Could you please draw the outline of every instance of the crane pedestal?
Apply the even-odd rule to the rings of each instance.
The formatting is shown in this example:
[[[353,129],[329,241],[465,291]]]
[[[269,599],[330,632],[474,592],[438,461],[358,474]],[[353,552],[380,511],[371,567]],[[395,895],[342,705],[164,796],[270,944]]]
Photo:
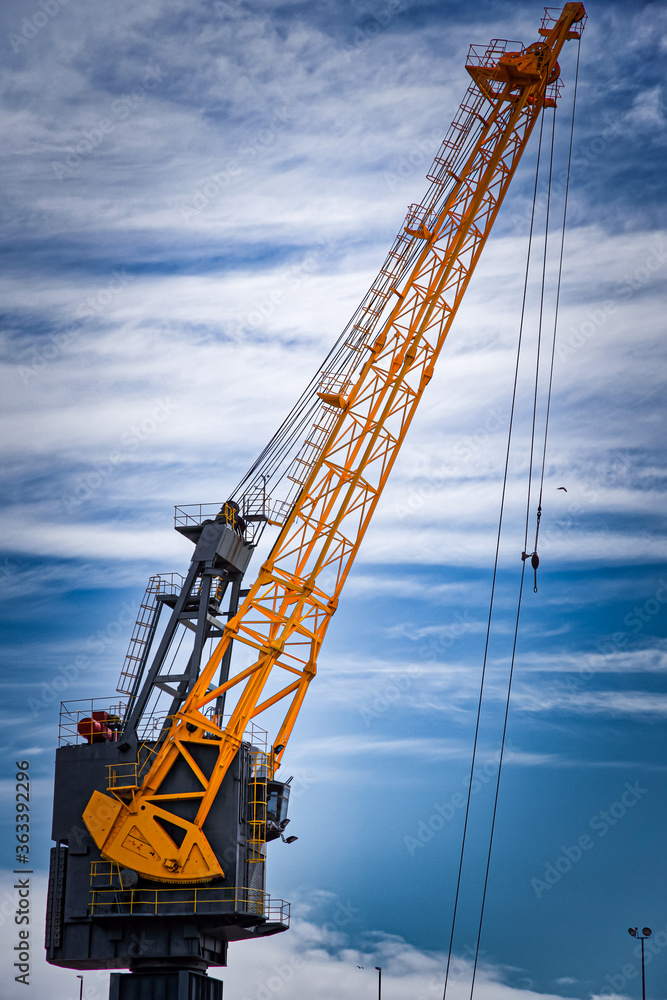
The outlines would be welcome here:
[[[111,973],[109,1000],[223,1000],[223,982],[210,978],[204,973],[189,969],[173,969],[156,968],[128,973]]]

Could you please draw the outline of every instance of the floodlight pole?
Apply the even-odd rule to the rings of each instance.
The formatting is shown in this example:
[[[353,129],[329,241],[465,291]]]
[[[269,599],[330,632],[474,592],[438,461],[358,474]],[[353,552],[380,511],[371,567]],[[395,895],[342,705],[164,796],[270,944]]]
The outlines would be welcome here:
[[[379,976],[378,977],[378,1000],[382,1000],[381,993],[381,984],[382,968],[380,967],[375,967],[375,968],[378,972]]]
[[[641,939],[641,958],[642,980],[642,1000],[645,1000],[645,969],[644,946],[644,938],[642,935]]]
[[[643,927],[641,934],[639,934],[638,927],[628,928],[628,932],[631,936],[639,939],[641,943],[641,960],[642,982],[642,1000],[646,1000],[645,981],[645,960],[644,943],[645,939],[651,936],[652,932],[651,928],[647,927]]]

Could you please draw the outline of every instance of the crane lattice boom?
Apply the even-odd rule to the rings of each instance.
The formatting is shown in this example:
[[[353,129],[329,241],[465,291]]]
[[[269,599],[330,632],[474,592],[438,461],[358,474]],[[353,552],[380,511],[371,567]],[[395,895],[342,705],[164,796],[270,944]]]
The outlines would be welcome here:
[[[578,38],[586,12],[577,1],[546,17],[540,30],[542,40],[518,51],[508,51],[506,42],[494,41],[485,49],[471,48],[467,68],[473,81],[443,152],[436,158],[426,199],[409,210],[406,222],[350,330],[342,350],[321,374],[316,390],[313,424],[290,469],[293,494],[276,543],[239,607],[229,619],[212,656],[190,686],[168,729],[144,767],[145,776],[109,794],[94,792],[83,818],[104,856],[149,878],[177,884],[209,880],[223,874],[221,864],[209,847],[202,826],[250,722],[283,700],[287,708],[268,759],[271,777],[278,766],[309,685],[315,675],[318,655],[341,591],[508,188],[531,133],[545,106],[555,106],[559,78],[558,56],[566,39]],[[165,784],[176,764],[185,762],[202,788],[182,793]],[[229,677],[229,651],[234,641],[253,650],[253,663]],[[196,746],[217,744],[217,762],[208,775],[197,766]],[[232,694],[237,696],[227,725],[206,707]],[[186,797],[197,803],[195,819],[187,820],[172,812],[169,804]],[[165,819],[181,829],[180,845],[164,831]],[[263,473],[259,468],[244,497],[252,496]],[[215,678],[222,664],[227,664],[222,680]]]

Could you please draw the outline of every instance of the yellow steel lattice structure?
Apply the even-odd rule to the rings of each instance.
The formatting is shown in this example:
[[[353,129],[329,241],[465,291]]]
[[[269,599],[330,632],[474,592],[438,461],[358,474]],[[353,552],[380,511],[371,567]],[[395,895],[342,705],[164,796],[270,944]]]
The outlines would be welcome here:
[[[542,40],[517,51],[507,51],[507,43],[495,42],[483,50],[472,47],[467,67],[473,81],[447,143],[429,175],[433,191],[447,194],[410,208],[408,219],[364,305],[351,342],[352,362],[320,383],[320,417],[291,470],[296,492],[273,550],[184,703],[140,787],[127,804],[95,792],[84,817],[104,856],[137,869],[137,843],[142,844],[141,872],[149,877],[176,883],[207,881],[223,873],[203,834],[202,825],[251,720],[283,700],[287,708],[268,759],[269,777],[274,774],[315,671],[319,650],[351,566],[503,200],[530,135],[545,106],[554,104],[559,74],[558,57],[566,39],[578,38],[586,15],[582,3],[569,3],[555,14],[548,10],[540,30]],[[177,761],[185,761],[198,778],[201,791],[186,793],[200,802],[195,820],[190,824],[169,814],[159,788]],[[253,649],[253,662],[221,685],[212,686],[219,665],[232,640]],[[218,740],[218,762],[208,778],[199,770],[189,749],[193,744]],[[238,694],[229,722],[222,728],[203,712],[210,702],[229,692]],[[186,830],[178,849],[156,820],[165,816]]]

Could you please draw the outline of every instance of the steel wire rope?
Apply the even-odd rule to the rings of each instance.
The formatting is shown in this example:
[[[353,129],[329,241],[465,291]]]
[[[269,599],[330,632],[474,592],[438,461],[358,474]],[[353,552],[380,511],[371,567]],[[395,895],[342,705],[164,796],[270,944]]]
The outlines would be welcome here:
[[[580,44],[578,42],[572,115],[570,130],[568,160],[564,198],[563,218],[561,232],[558,275],[557,282],[551,355],[543,447],[538,508],[541,507],[543,492],[547,442],[549,426],[555,354],[561,287],[567,212],[573,143],[574,125],[579,67]],[[537,549],[537,537],[539,533],[539,525],[538,525],[535,548]]]
[[[268,475],[275,475],[275,461],[279,464],[286,450],[295,444],[299,433],[307,423],[313,413],[322,403],[314,397],[322,374],[339,374],[353,361],[358,351],[358,345],[349,345],[345,342],[348,337],[355,321],[364,310],[364,305],[375,288],[377,276],[364,296],[361,304],[355,311],[320,366],[283,422],[235,489],[234,496],[254,476],[261,475],[260,469],[267,467],[272,458],[274,462],[273,470]],[[400,270],[401,276],[414,259],[419,248],[416,241],[410,248]],[[281,443],[286,439],[286,445]]]
[[[446,998],[450,972],[453,943],[457,919],[464,858],[467,839],[474,770],[476,765],[482,706],[488,658],[491,626],[498,570],[500,545],[507,488],[509,462],[517,396],[519,367],[523,340],[527,295],[540,168],[544,120],[544,114],[540,120],[540,128],[526,262],[513,385],[501,497],[490,597],[478,701],[463,829],[454,902],[443,993],[443,1000]]]
[[[548,243],[553,165],[556,113],[555,108],[552,123],[552,133],[546,210],[544,245],[542,267],[536,358],[536,366],[534,387],[533,404],[527,497],[526,526],[523,555],[524,567],[527,557],[527,544],[532,485],[532,473],[533,469],[539,386],[540,364],[542,345],[542,336],[546,279],[546,269],[548,253]],[[541,513],[541,503],[537,510],[537,522],[535,544],[533,555],[536,555]],[[546,454],[546,443],[542,455]],[[537,583],[534,588],[537,593]]]
[[[383,330],[390,318],[381,319],[391,293],[404,279],[406,274],[415,266],[424,246],[416,237],[404,249],[404,256],[396,258],[404,229],[397,236],[378,274],[327,356],[285,419],[230,496],[244,503],[244,498],[262,495],[262,512],[266,515],[266,502],[270,502],[269,513],[281,520],[299,501],[304,479],[291,476],[292,470],[306,476],[320,458],[329,440],[333,421],[317,397],[317,390],[323,379],[349,383],[365,362],[362,353],[366,341],[378,327]],[[476,89],[472,100],[472,86],[466,93],[455,118],[444,137],[427,175],[430,183],[420,203],[424,220],[437,219],[442,215],[457,183],[457,176],[469,161],[483,130],[489,124],[480,109],[490,99]],[[280,487],[285,478],[293,479],[293,485],[282,492]],[[308,440],[313,431],[324,431],[319,440]],[[379,299],[380,307],[374,319],[370,318]],[[257,545],[264,529],[264,523],[254,540]],[[304,468],[296,469],[295,464],[300,456]],[[462,140],[458,146],[453,143],[457,134]],[[311,453],[302,454],[309,445]]]
[[[354,329],[355,321],[367,312],[372,302],[372,293],[377,291],[378,275],[322,364],[280,426],[231,495],[237,498],[246,484],[248,492],[260,487],[265,491],[267,484],[278,476],[273,486],[275,491],[289,471],[296,454],[290,460],[290,453],[301,440],[304,431],[321,405],[315,397],[316,387],[323,374],[338,376],[347,368],[350,378],[360,361],[359,351],[366,332],[362,332],[360,343],[350,345],[347,341],[350,329]],[[427,176],[431,182],[420,204],[426,214],[440,215],[453,188],[451,181],[447,186],[441,177],[448,162],[450,174],[456,175],[468,159],[487,121],[479,111],[488,98],[472,86],[466,92],[457,114],[445,135]],[[392,283],[396,287],[421,251],[421,245],[415,239],[404,260],[400,262]],[[453,160],[441,155],[443,148],[452,143],[452,135],[457,132],[465,136],[460,148],[452,148]],[[292,504],[296,502],[299,490],[287,492],[286,503],[291,492],[297,492]],[[385,302],[377,316],[380,321]],[[474,98],[471,103],[466,103],[471,97],[474,88]],[[371,331],[378,323],[370,323]],[[339,365],[332,370],[332,362]]]
[[[484,883],[470,993],[470,1000],[473,999],[487,891],[500,788],[515,663],[522,598],[527,560],[523,559],[516,612],[512,651],[496,785]],[[547,412],[545,420],[544,442],[541,474],[540,497],[541,501],[545,465],[549,410],[550,405],[558,314],[561,283],[564,243],[571,164],[580,54],[580,40],[577,45],[577,56],[573,96],[567,171],[560,248],[560,255],[552,345],[552,356],[549,380]],[[524,551],[527,542],[530,514],[529,499],[526,510]],[[528,492],[529,498],[532,476],[532,460],[529,471]],[[536,368],[536,393],[539,365],[539,350]],[[550,163],[549,200],[551,192],[551,173],[552,167]],[[544,287],[545,271],[543,267],[542,282]],[[545,256],[546,250],[547,231],[545,231]],[[539,519],[538,519],[536,539],[539,532]],[[554,140],[552,131],[552,159]],[[554,132],[555,130],[555,109],[554,111]],[[549,212],[547,207],[547,226]],[[543,301],[543,286],[541,300]]]
[[[323,376],[330,378],[341,377],[347,370],[347,377],[352,378],[356,367],[362,363],[359,353],[363,340],[379,324],[386,300],[378,316],[378,321],[363,330],[357,344],[350,344],[348,340],[350,330],[355,328],[355,320],[361,320],[373,302],[373,292],[379,297],[385,294],[375,286],[383,284],[378,279],[386,271],[382,268],[324,362],[290,413],[258,460],[234,493],[238,493],[242,485],[250,480],[249,490],[261,479],[264,491],[268,482],[278,476],[271,490],[277,490],[284,478],[288,476],[296,453],[290,459],[290,454],[297,443],[302,444],[302,435],[323,405],[314,396],[316,387]],[[478,110],[487,98],[479,93],[473,107],[465,106],[465,130],[466,139],[459,149],[453,151],[454,161],[450,161],[452,172],[456,175],[469,158],[486,123]],[[429,173],[433,179],[420,205],[428,213],[440,216],[456,182],[450,182],[448,186],[436,178],[437,155]],[[420,243],[415,239],[397,268],[391,282],[395,287],[415,263],[422,250]],[[297,482],[296,487],[288,491],[284,502],[293,506],[297,501],[300,490]],[[325,446],[323,442],[316,455],[310,457],[311,467]],[[451,131],[451,127],[441,145],[446,143]],[[332,360],[339,359],[337,368],[333,366]],[[295,494],[290,502],[290,492]],[[251,478],[254,468],[255,478]]]
[[[283,423],[234,492],[235,494],[254,475],[261,475],[259,469],[264,468],[268,477],[272,477],[284,456],[294,444],[299,432],[306,426],[314,411],[320,405],[314,398],[315,389],[322,374],[339,375],[347,368],[352,368],[360,345],[349,345],[345,342],[355,321],[365,310],[365,305],[379,280],[377,276],[364,298],[320,367]],[[431,213],[439,212],[438,201],[445,201],[451,192],[439,181],[433,180],[420,204]],[[453,166],[454,172],[469,157],[483,126],[476,121],[467,131],[467,141],[455,155]],[[421,248],[416,239],[397,270],[393,283],[398,283],[419,255]],[[283,474],[276,485],[282,480]]]
[[[474,990],[479,959],[481,936],[488,886],[492,848],[496,824],[501,772],[503,763],[515,662],[520,613],[526,566],[526,553],[530,514],[530,505],[539,379],[543,311],[546,277],[546,264],[548,245],[548,229],[549,223],[556,113],[554,108],[552,128],[545,223],[545,234],[541,280],[540,303],[536,357],[530,454],[522,565],[506,698],[493,808],[479,917],[469,999],[473,1000]]]
[[[311,379],[288,415],[245,475],[231,494],[237,497],[247,483],[250,489],[263,478],[265,483],[279,476],[272,489],[277,488],[289,470],[285,468],[280,474],[280,467],[296,444],[300,442],[302,434],[321,405],[315,394],[322,374],[339,376],[347,369],[350,376],[361,359],[358,357],[360,345],[349,345],[346,341],[356,321],[365,311],[378,282],[378,275],[315,375]],[[453,150],[454,158],[451,168],[455,174],[469,157],[484,126],[484,120],[478,110],[487,98],[480,94],[472,107],[466,106],[463,127],[466,137],[460,149]],[[433,178],[420,204],[429,214],[440,214],[453,186],[452,182],[447,186],[436,178],[437,155],[428,174]],[[415,239],[404,259],[400,262],[393,280],[394,286],[402,280],[406,272],[415,262],[421,250],[419,242]],[[442,144],[446,142],[451,131],[451,126]]]
[[[373,291],[378,278],[376,277],[364,297],[326,357],[279,428],[234,491],[235,496],[247,482],[262,475],[261,469],[266,469],[268,478],[273,478],[284,457],[295,444],[301,442],[301,433],[308,424],[317,410],[322,405],[315,395],[319,381],[323,374],[338,375],[354,362],[359,349],[357,345],[348,345],[346,341],[354,327],[355,320],[364,312],[365,304]],[[416,256],[420,248],[415,240],[400,268],[397,280],[401,278]],[[277,486],[287,473],[285,469],[275,485]]]

